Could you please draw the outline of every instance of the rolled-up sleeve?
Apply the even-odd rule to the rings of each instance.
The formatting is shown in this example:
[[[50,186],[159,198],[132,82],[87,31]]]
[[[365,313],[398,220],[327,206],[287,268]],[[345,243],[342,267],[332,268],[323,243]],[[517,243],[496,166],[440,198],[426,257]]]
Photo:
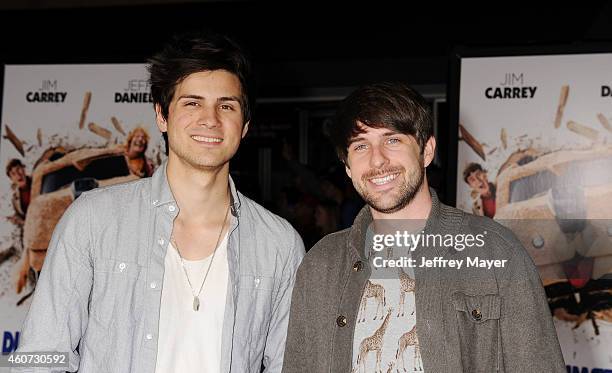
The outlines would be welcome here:
[[[66,210],[56,227],[52,236],[30,308],[23,325],[19,345],[17,352],[50,352],[67,353],[69,366],[60,370],[50,369],[36,369],[35,372],[78,371],[80,359],[78,352],[78,346],[88,322],[88,302],[92,285],[93,267],[90,253],[92,245],[90,224],[91,220],[88,196],[84,193]],[[29,370],[12,370],[22,372]]]

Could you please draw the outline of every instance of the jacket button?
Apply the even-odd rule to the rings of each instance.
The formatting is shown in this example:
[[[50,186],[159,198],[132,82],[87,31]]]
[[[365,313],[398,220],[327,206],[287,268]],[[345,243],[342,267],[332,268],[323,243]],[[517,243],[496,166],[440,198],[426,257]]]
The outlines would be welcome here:
[[[479,309],[476,309],[472,310],[471,314],[474,319],[474,320],[479,321],[482,319],[482,314],[480,310]]]
[[[341,316],[338,317],[336,321],[338,326],[341,327],[343,327],[347,325],[347,319],[346,317],[341,315]]]
[[[363,265],[362,261],[356,261],[353,266],[353,270],[356,272],[362,271],[364,266]]]

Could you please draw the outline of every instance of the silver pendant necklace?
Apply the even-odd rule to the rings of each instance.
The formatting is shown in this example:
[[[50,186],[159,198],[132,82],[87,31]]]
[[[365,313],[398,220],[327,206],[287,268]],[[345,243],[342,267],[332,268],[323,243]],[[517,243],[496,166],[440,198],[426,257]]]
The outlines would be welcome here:
[[[219,245],[220,240],[228,215],[229,209],[229,205],[228,205],[221,227],[214,250],[203,280],[197,294],[195,293],[191,282],[185,266],[184,260],[176,243],[174,236],[171,236],[172,243],[180,257],[182,267],[186,277],[192,293],[193,297],[193,311],[199,311],[200,307],[200,301],[199,296],[202,290],[210,270],[217,250]]]

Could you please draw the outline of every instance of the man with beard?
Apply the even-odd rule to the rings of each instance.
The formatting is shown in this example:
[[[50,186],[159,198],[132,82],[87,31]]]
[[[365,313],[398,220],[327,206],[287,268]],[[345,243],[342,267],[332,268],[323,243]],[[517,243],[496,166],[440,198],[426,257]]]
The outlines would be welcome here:
[[[426,101],[416,92],[402,83],[370,84],[357,90],[341,103],[332,135],[337,150],[356,189],[367,204],[360,212],[351,228],[326,236],[308,252],[298,271],[292,301],[283,372],[380,372],[394,367],[398,371],[457,372],[564,372],[564,365],[545,295],[536,269],[527,253],[511,232],[488,218],[471,215],[441,203],[433,190],[428,187],[425,171],[433,159],[436,142],[433,136],[432,120]],[[476,266],[448,267],[431,263],[466,262],[469,257],[506,260],[507,265],[490,268]],[[414,247],[410,247],[400,239],[404,233],[412,235]],[[415,264],[402,264],[405,258]]]

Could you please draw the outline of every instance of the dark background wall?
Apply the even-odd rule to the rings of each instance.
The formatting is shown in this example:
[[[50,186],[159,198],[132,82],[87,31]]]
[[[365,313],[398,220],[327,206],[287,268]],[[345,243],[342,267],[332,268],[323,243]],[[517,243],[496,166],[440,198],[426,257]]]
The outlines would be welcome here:
[[[206,27],[231,34],[241,40],[251,51],[259,68],[260,93],[266,96],[298,94],[309,88],[352,86],[374,80],[400,79],[415,85],[446,85],[448,77],[448,53],[456,45],[484,47],[569,44],[612,40],[612,3],[601,1],[587,1],[576,3],[507,2],[493,6],[489,3],[457,5],[435,2],[429,3],[376,1],[364,6],[355,1],[345,5],[299,1],[287,1],[283,3],[227,1],[183,2],[168,0],[91,0],[86,2],[65,0],[3,0],[0,4],[0,60],[20,62],[99,61],[141,61],[155,51],[172,32],[183,29]]]
[[[375,1],[368,5],[301,2],[268,3],[251,1],[91,0],[86,3],[74,0],[3,0],[0,4],[0,63],[47,63],[144,62],[176,31],[205,28],[229,34],[240,41],[252,54],[257,78],[258,108],[251,132],[233,163],[232,172],[243,192],[293,221],[310,244],[322,234],[317,225],[317,206],[335,194],[319,187],[333,182],[340,189],[351,188],[340,181],[342,169],[325,134],[325,127],[329,125],[336,103],[355,87],[372,81],[397,80],[411,84],[428,99],[436,115],[436,129],[440,151],[436,164],[428,168],[428,177],[445,201],[452,201],[452,192],[445,181],[454,166],[455,155],[449,153],[449,103],[457,98],[448,96],[452,55],[458,48],[512,50],[528,47],[535,51],[550,49],[575,49],[586,44],[596,43],[606,45],[612,41],[612,2],[596,1],[569,4],[530,2],[460,4]],[[343,189],[344,197],[351,192]]]

